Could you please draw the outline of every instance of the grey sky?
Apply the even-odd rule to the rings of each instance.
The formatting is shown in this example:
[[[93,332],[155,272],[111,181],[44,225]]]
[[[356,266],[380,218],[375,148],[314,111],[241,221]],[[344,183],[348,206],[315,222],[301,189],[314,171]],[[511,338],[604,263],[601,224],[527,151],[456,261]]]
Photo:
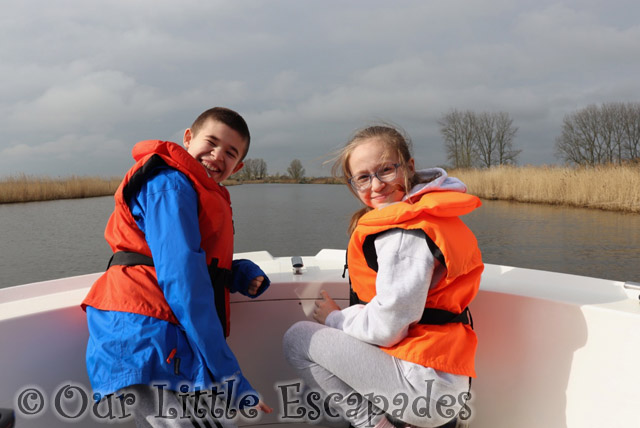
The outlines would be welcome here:
[[[180,142],[183,131],[201,111],[218,104],[235,109],[247,119],[254,140],[248,157],[265,159],[270,173],[283,172],[295,157],[301,160],[309,175],[329,175],[322,163],[356,129],[381,119],[401,125],[412,136],[417,166],[443,165],[446,160],[437,120],[449,110],[508,111],[518,129],[515,146],[522,150],[520,164],[556,163],[553,144],[565,115],[594,103],[640,101],[640,3],[634,0],[534,1],[481,0],[413,1],[196,1],[138,1],[24,0],[3,4],[0,31],[0,177],[20,173],[55,176],[82,175],[121,176],[131,164],[130,149],[135,142],[146,139],[166,139]]]

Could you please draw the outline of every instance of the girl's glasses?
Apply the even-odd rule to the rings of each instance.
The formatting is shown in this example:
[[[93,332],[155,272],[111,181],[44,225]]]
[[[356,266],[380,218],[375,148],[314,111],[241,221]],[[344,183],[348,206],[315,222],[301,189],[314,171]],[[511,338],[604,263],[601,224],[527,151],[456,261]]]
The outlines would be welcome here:
[[[362,191],[368,189],[371,185],[374,175],[380,181],[384,183],[389,183],[397,177],[397,169],[401,165],[397,163],[395,164],[388,164],[381,167],[372,174],[359,174],[348,179],[348,182],[355,191]]]

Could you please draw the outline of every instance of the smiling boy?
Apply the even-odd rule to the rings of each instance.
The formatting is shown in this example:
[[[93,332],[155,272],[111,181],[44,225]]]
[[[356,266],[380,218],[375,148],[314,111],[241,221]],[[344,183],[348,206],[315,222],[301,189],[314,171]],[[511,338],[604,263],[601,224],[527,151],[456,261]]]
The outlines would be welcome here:
[[[205,112],[193,123],[192,127],[184,130],[183,143],[189,154],[204,166],[209,176],[219,183],[241,169],[243,165],[242,160],[248,151],[250,138],[247,129],[245,133],[240,125],[235,126],[240,132],[225,123],[215,118],[220,116]]]
[[[125,176],[115,195],[115,208],[105,229],[105,237],[114,252],[106,272],[96,281],[82,305],[86,312],[90,336],[87,347],[86,364],[93,391],[103,397],[116,392],[133,394],[137,403],[133,414],[139,426],[192,426],[189,420],[160,418],[157,399],[166,406],[173,401],[178,406],[176,391],[210,390],[225,385],[233,387],[233,397],[226,397],[236,406],[254,406],[266,412],[271,410],[258,399],[258,394],[243,376],[237,361],[225,339],[229,332],[229,291],[238,291],[251,297],[261,294],[269,286],[269,280],[258,266],[247,260],[233,260],[233,228],[229,193],[220,183],[241,169],[250,144],[250,135],[245,120],[233,110],[217,107],[203,112],[184,134],[182,147],[174,143],[154,140],[140,142],[134,146],[132,153],[136,163]]]

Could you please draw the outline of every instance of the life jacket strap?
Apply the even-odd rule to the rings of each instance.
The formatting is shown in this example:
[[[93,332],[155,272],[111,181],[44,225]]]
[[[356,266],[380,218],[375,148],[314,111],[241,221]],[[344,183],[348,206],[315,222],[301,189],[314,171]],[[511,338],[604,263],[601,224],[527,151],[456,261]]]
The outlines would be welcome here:
[[[469,308],[467,307],[459,314],[446,310],[434,308],[425,308],[422,315],[421,319],[417,321],[419,324],[430,325],[442,325],[450,323],[461,323],[465,325],[470,325],[473,329],[473,320]],[[358,298],[357,293],[351,289],[350,292],[350,305],[359,304],[366,304],[369,303]]]
[[[108,263],[107,270],[113,265],[133,266],[136,265],[154,266],[153,259],[150,257],[140,253],[125,251],[118,251],[113,254],[110,259]]]
[[[227,307],[227,301],[226,294],[232,283],[232,271],[230,270],[218,267],[218,259],[214,258],[208,268],[209,274],[213,288],[214,294],[214,301],[217,313],[220,320],[225,337],[227,336],[229,331]]]
[[[461,323],[464,325],[470,325],[473,329],[473,322],[469,308],[467,306],[459,315],[453,312],[441,309],[433,308],[425,308],[422,316],[418,323],[422,324],[441,325],[451,323]]]
[[[364,256],[368,266],[370,268],[376,272],[378,272],[377,252],[374,244],[376,237],[393,229],[389,229],[379,233],[366,236],[366,237],[362,245]],[[424,232],[425,239],[430,250],[435,260],[438,260],[446,269],[446,263],[444,255],[442,252],[432,239]]]
[[[208,266],[208,272],[213,287],[216,310],[224,331],[226,332],[227,314],[225,288],[229,288],[232,281],[232,271],[228,269],[218,267],[218,259],[214,258]],[[116,265],[129,266],[141,265],[154,267],[153,258],[140,253],[125,251],[118,251],[112,255],[107,266],[107,270],[112,266]]]

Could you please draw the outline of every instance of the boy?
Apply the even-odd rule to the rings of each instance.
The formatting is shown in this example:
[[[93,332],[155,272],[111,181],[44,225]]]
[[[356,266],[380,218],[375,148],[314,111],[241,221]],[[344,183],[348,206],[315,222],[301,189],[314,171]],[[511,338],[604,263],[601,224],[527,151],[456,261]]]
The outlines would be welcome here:
[[[115,392],[133,394],[136,402],[133,411],[138,426],[192,426],[190,419],[181,418],[166,419],[160,407],[182,409],[177,391],[186,392],[215,389],[218,395],[227,392],[226,400],[235,407],[252,406],[269,413],[269,407],[258,401],[258,394],[243,376],[236,359],[225,340],[229,330],[229,291],[238,291],[255,298],[269,286],[269,280],[258,266],[247,260],[233,261],[233,229],[229,192],[219,184],[241,168],[250,145],[250,135],[245,120],[231,109],[216,107],[203,112],[183,135],[184,149],[177,144],[161,141],[143,141],[134,146],[132,153],[136,163],[125,176],[115,195],[115,209],[107,224],[105,237],[114,252],[106,272],[96,281],[81,306],[86,310],[90,336],[87,347],[86,364],[92,386],[98,398]]]

